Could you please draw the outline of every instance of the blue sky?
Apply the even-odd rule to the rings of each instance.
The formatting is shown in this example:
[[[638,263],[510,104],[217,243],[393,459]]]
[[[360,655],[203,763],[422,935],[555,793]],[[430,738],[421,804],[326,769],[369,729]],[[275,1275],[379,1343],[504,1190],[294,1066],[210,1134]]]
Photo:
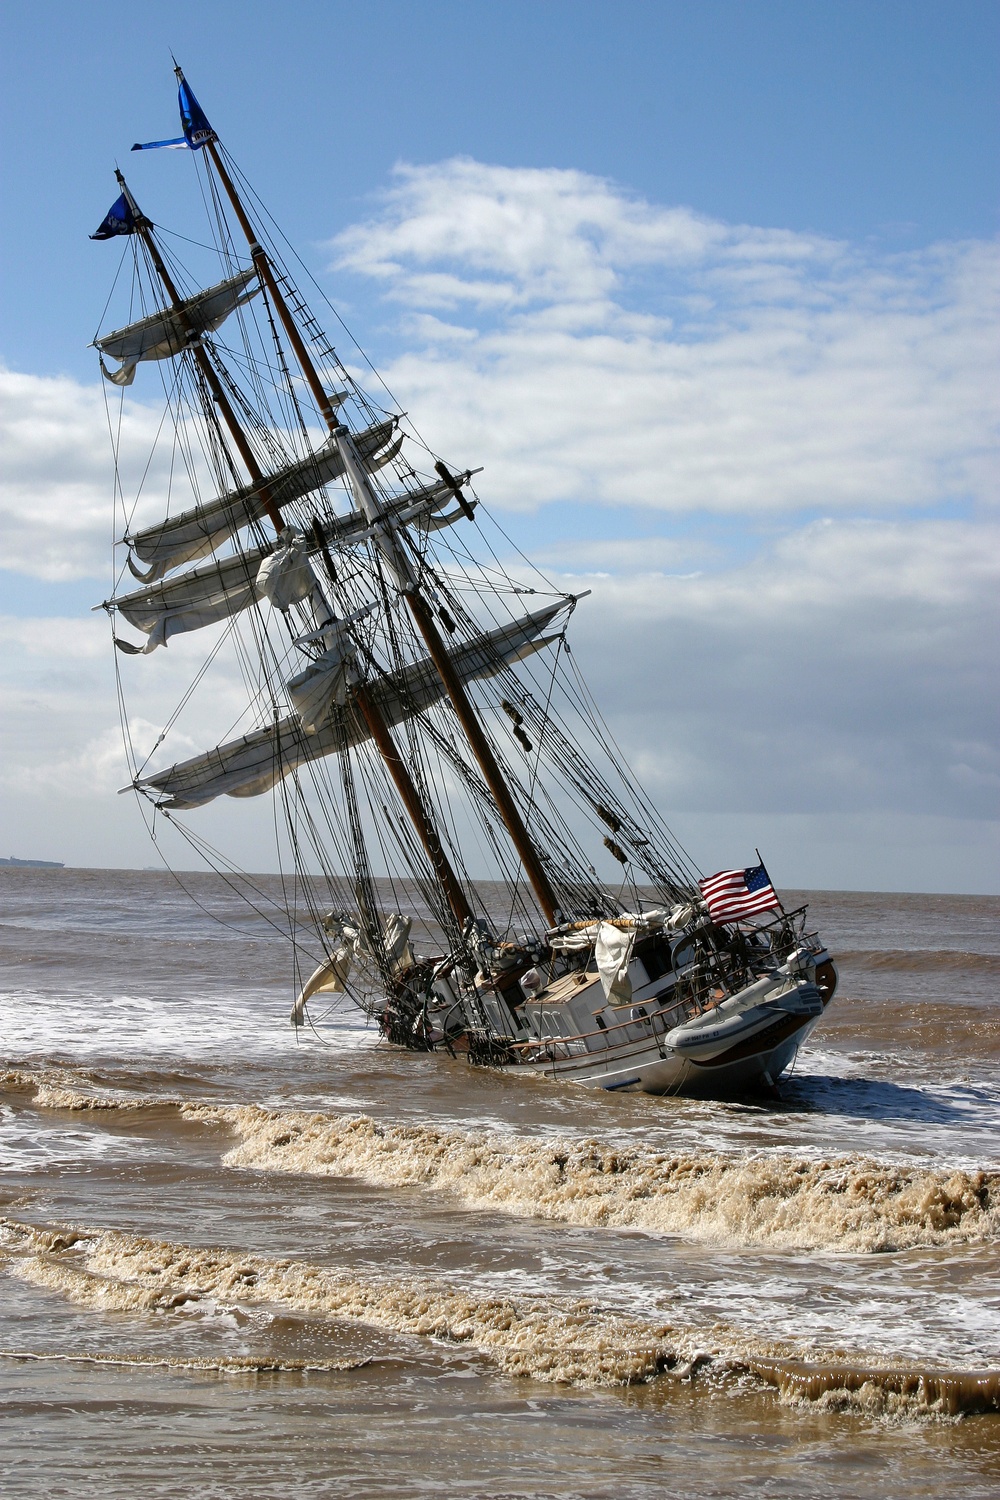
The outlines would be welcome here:
[[[758,843],[777,854],[787,885],[997,889],[996,557],[998,75],[1000,10],[975,3],[532,3],[207,4],[175,10],[138,4],[29,5],[10,0],[0,20],[4,121],[0,411],[8,463],[0,491],[3,750],[0,832],[14,851],[95,864],[149,864],[128,799],[117,799],[113,681],[87,607],[107,591],[107,456],[90,349],[119,252],[87,239],[115,195],[111,168],[118,159],[147,214],[184,233],[193,225],[191,163],[182,152],[129,157],[131,142],[175,133],[170,51],[176,52],[210,117],[323,288],[438,448],[459,464],[486,464],[482,495],[551,572],[592,581],[595,605],[578,613],[580,647],[645,777],[686,841],[708,864],[736,863]],[[656,672],[607,674],[624,652],[658,664]]]
[[[87,372],[85,346],[104,295],[107,249],[85,242],[108,198],[117,157],[168,221],[167,165],[125,160],[132,140],[173,131],[168,52],[175,51],[233,150],[295,242],[305,249],[350,223],[398,160],[426,163],[465,153],[490,164],[577,168],[614,179],[655,202],[687,204],[712,217],[902,245],[996,233],[1000,114],[996,108],[1000,14],[995,4],[838,0],[834,3],[711,0],[698,4],[561,0],[445,3],[381,0],[164,6],[145,3],[35,4],[8,0],[2,14],[4,177],[2,235],[5,285],[0,344],[9,363],[42,371]]]

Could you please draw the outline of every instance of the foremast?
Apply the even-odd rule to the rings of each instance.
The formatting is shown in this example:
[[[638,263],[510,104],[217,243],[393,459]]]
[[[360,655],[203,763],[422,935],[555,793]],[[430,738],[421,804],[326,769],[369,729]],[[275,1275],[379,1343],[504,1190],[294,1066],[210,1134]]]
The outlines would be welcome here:
[[[377,747],[429,859],[432,868],[461,931],[474,920],[472,908],[445,852],[436,828],[383,717],[362,681],[353,684],[352,700]],[[186,306],[156,244],[151,221],[141,213],[120,170],[116,169],[116,178],[132,210],[136,228],[174,310],[188,333],[197,365],[228,428],[254,486],[279,537],[286,526],[259,462],[186,310]],[[341,428],[296,329],[292,342],[310,384],[333,431]],[[266,254],[260,244],[252,244],[254,266],[273,297],[286,329],[296,328],[272,274]],[[221,173],[236,206],[239,201],[227,172]],[[253,235],[241,207],[237,216],[249,237]],[[212,141],[212,162],[220,163]],[[177,68],[179,82],[184,77]]]
[[[127,386],[137,361],[185,355],[195,382],[193,414],[207,424],[217,472],[229,471],[217,498],[135,532],[127,519],[128,568],[145,587],[106,602],[149,638],[144,648],[116,639],[130,653],[149,652],[177,634],[250,612],[249,691],[270,694],[271,705],[252,730],[160,772],[135,774],[133,786],[166,812],[203,806],[217,796],[256,796],[290,780],[282,801],[297,870],[304,871],[293,825],[300,813],[309,820],[297,770],[308,765],[320,812],[342,860],[334,866],[314,841],[328,885],[345,889],[336,869],[357,872],[357,902],[370,928],[377,914],[369,857],[372,839],[393,838],[443,926],[460,964],[492,969],[520,913],[520,944],[538,955],[538,909],[551,933],[576,917],[616,919],[628,883],[633,906],[641,901],[630,861],[654,880],[663,900],[688,897],[692,885],[671,836],[621,763],[577,673],[556,616],[576,601],[544,580],[555,601],[522,615],[503,596],[540,591],[519,586],[500,563],[504,584],[482,586],[475,559],[444,573],[428,535],[475,511],[462,492],[473,471],[454,476],[438,459],[436,485],[398,455],[404,437],[398,413],[380,410],[364,395],[312,318],[262,223],[259,235],[241,197],[242,180],[177,69],[186,144],[202,152],[227,280],[183,299],[149,224],[124,194],[95,237],[134,232],[144,247],[147,267],[173,309],[94,340],[99,350],[123,361],[108,380]],[[475,915],[488,907],[468,871],[453,796],[465,797],[510,892],[510,909],[491,938]],[[621,892],[606,888],[575,828],[538,775],[542,753],[580,811],[612,831],[602,841],[624,870]],[[283,683],[291,713],[282,718],[275,672],[287,678],[288,643],[271,641],[269,617],[255,607],[265,599],[280,612],[308,666]],[[262,314],[241,318],[236,375],[209,334],[258,292]],[[552,668],[538,697],[513,666],[554,641]],[[532,759],[528,784],[508,762],[491,712]],[[279,601],[270,586],[287,564],[307,577],[306,590]],[[330,823],[335,797],[321,758],[337,754],[341,768],[343,817]],[[248,245],[252,267],[234,274],[233,219]],[[342,478],[354,510],[335,512],[325,486]],[[364,781],[371,821],[363,831],[352,785],[358,771]],[[622,780],[625,798],[598,769],[602,753]],[[598,759],[574,739],[578,719],[586,722]],[[345,422],[346,402],[356,401],[370,425]],[[377,753],[353,764],[352,750],[367,739]],[[554,688],[564,695],[563,717],[549,715]],[[330,434],[317,447],[311,406]],[[265,340],[262,363],[250,348],[255,329]],[[471,584],[477,601],[469,609],[456,591]],[[375,471],[393,461],[396,489]],[[471,694],[466,685],[492,678],[498,686]],[[269,520],[279,544],[270,543],[260,522]],[[398,725],[405,725],[406,752],[395,743]],[[255,645],[264,671],[253,681]],[[307,561],[320,555],[327,577]],[[250,482],[238,478],[237,452]],[[284,343],[303,379],[294,378]],[[504,621],[491,631],[482,617]]]

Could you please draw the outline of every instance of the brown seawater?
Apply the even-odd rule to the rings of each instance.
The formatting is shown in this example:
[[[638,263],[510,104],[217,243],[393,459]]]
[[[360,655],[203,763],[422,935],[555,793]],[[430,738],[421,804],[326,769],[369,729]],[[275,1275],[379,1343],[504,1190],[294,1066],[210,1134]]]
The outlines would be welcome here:
[[[841,992],[774,1102],[734,1104],[601,1094],[390,1050],[350,1008],[319,1010],[316,1029],[296,1036],[287,1024],[294,980],[286,944],[271,924],[277,881],[258,879],[258,916],[214,877],[131,872],[17,870],[0,872],[0,1401],[4,1495],[425,1496],[837,1495],[995,1495],[1000,1467],[1000,901],[991,898],[812,893],[811,916],[839,957]]]

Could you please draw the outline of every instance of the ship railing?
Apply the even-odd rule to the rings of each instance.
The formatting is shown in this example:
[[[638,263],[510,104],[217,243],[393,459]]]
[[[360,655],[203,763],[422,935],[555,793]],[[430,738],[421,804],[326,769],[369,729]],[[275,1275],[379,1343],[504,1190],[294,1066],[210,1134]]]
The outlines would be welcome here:
[[[758,921],[734,924],[729,940],[719,940],[678,978],[689,987],[689,993],[700,1013],[713,1008],[727,998],[773,971],[796,949],[805,945],[815,952],[823,951],[824,946],[816,933],[804,933],[804,916],[808,907],[804,905]],[[754,937],[764,938],[764,946],[759,946],[753,942]]]
[[[647,1004],[632,1002],[605,1007],[613,1012],[629,1011],[627,1018],[584,1032],[558,1036],[533,1037],[508,1043],[512,1052],[536,1052],[552,1061],[581,1055],[581,1050],[596,1051],[649,1037],[656,1039],[684,1021],[712,1010],[746,985],[752,984],[774,970],[797,947],[807,943],[816,952],[824,950],[817,933],[805,933],[796,923],[808,909],[805,905],[756,924],[749,931],[768,935],[769,946],[759,952],[749,951],[742,966],[744,970],[734,986],[732,955],[715,954],[706,966],[704,957],[691,967],[695,972],[677,975],[684,993],[656,1009],[647,1009]],[[592,1048],[590,1044],[598,1039],[602,1048]],[[644,1015],[634,1014],[640,1008],[646,1011]]]
[[[513,1052],[537,1051],[548,1060],[568,1059],[593,1051],[588,1045],[591,1040],[601,1039],[605,1047],[622,1044],[625,1040],[640,1041],[647,1037],[661,1036],[694,1013],[690,1002],[682,1001],[663,1008],[584,1032],[558,1037],[533,1038],[509,1043],[509,1050]],[[639,1008],[631,1004],[607,1008],[614,1010]],[[616,1033],[627,1033],[612,1044],[609,1039]]]
[[[799,944],[807,937],[816,937],[816,933],[807,935],[802,930],[804,923],[804,916],[808,909],[808,904],[804,904],[799,907],[788,911],[782,911],[764,920],[746,924],[745,935],[756,933],[765,934],[772,938],[778,936],[789,951],[793,947]]]

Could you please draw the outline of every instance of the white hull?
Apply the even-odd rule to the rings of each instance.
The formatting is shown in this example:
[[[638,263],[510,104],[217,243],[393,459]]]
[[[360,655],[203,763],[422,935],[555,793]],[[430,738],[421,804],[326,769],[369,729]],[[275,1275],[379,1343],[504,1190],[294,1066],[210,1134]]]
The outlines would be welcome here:
[[[791,1035],[776,1045],[762,1044],[760,1050],[732,1061],[705,1064],[673,1050],[649,1044],[609,1049],[603,1056],[591,1055],[571,1063],[567,1061],[528,1063],[525,1067],[553,1079],[612,1092],[642,1092],[655,1095],[677,1094],[727,1097],[771,1090],[789,1066],[818,1018],[804,1020]]]
[[[549,1078],[613,1092],[619,1091],[727,1097],[771,1090],[792,1063],[797,1052],[820,1017],[832,993],[835,973],[826,954],[822,955],[826,970],[822,992],[817,986],[815,960],[798,979],[783,977],[759,982],[721,1006],[661,1035],[650,1025],[650,1035],[575,1055],[556,1053],[520,1064]]]

